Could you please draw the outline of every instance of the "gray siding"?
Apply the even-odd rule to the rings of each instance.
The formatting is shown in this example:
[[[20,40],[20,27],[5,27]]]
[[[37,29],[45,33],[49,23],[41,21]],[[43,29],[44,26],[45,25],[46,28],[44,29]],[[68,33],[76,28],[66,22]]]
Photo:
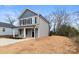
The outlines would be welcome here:
[[[35,14],[27,10],[27,11],[23,13],[19,19],[24,18],[35,16]]]
[[[8,35],[12,35],[13,33],[13,29],[10,28],[0,27],[0,36]],[[19,33],[18,32],[18,31],[19,30],[15,29],[15,34]],[[3,28],[5,28],[5,31],[3,33]]]
[[[39,29],[39,37],[48,36],[49,34],[49,24],[46,22],[41,18],[40,17]]]

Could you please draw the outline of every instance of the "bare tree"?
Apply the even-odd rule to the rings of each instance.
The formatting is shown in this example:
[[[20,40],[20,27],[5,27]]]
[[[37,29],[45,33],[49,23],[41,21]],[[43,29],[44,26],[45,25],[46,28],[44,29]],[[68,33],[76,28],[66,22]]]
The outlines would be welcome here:
[[[7,19],[6,20],[9,24],[14,25],[15,19],[9,15],[7,13],[6,17]],[[14,27],[10,27],[13,29],[12,34],[13,32],[13,37],[15,37],[15,32]]]
[[[53,27],[53,30],[54,32],[58,30],[61,26],[61,25],[65,24],[69,24],[70,20],[69,17],[70,19],[70,14],[65,11],[66,10],[60,10],[58,9],[54,12],[50,12],[52,13],[48,15],[48,20],[50,23],[50,27],[54,26]]]
[[[79,11],[75,11],[77,12],[73,12],[74,16],[75,16],[73,20],[73,21],[76,25],[79,30]]]
[[[6,17],[6,21],[10,23],[8,24],[14,25],[15,19],[9,15],[7,13]]]
[[[55,18],[53,14],[49,14],[47,17],[48,22],[49,20],[50,30],[52,27],[53,25],[53,30],[55,33],[56,22]]]

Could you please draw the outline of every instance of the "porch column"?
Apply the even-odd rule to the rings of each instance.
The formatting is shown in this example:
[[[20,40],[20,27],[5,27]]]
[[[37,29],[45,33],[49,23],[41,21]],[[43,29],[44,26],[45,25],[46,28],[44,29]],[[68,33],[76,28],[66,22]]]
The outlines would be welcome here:
[[[39,27],[38,29],[38,39],[39,37]]]
[[[24,28],[24,38],[26,38],[26,28]]]
[[[35,38],[35,27],[34,29],[34,40]]]
[[[13,37],[15,37],[15,30],[13,28]]]

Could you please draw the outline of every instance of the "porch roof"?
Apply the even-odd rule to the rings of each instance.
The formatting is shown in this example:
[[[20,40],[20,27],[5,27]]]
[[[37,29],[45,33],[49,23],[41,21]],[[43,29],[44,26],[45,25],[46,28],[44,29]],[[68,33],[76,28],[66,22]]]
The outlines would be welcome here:
[[[18,26],[15,28],[37,28],[37,26],[35,25],[24,25],[26,26],[22,25],[24,26]]]

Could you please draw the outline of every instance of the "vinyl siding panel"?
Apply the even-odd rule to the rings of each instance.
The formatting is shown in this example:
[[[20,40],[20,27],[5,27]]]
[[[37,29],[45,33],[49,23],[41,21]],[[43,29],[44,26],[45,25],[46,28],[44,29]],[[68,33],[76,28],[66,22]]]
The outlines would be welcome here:
[[[35,14],[29,11],[25,11],[27,12],[24,12],[23,16],[22,14],[21,17],[18,19],[25,18],[35,16]]]
[[[49,34],[49,24],[46,22],[41,18],[38,19],[40,19],[39,23],[40,21],[39,26],[39,37],[48,36]]]
[[[3,33],[3,28],[5,27],[0,27],[0,36],[8,35],[12,35],[13,34],[13,30],[10,28],[5,28],[5,31]],[[18,31],[16,30],[18,29],[15,29],[15,33],[16,35]]]

